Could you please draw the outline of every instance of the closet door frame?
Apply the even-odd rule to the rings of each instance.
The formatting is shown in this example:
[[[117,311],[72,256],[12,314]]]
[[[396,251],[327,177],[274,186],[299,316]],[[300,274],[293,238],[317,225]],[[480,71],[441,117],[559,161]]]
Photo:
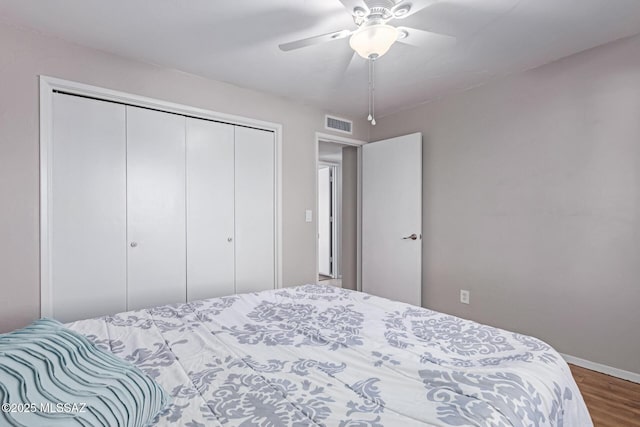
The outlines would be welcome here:
[[[52,176],[51,152],[53,140],[53,94],[58,92],[151,109],[198,118],[274,132],[275,148],[274,169],[275,173],[274,228],[275,233],[274,250],[275,257],[274,274],[275,288],[282,288],[282,124],[258,120],[156,99],[52,77],[41,75],[39,79],[40,89],[40,277],[41,303],[40,312],[41,316],[51,316],[53,312],[53,304],[51,269],[51,220]]]

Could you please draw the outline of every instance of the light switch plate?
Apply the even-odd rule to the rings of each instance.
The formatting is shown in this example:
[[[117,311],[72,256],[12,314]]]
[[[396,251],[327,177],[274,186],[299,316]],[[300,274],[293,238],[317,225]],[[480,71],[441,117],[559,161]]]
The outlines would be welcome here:
[[[305,216],[306,222],[312,222],[312,210],[306,210],[305,212]]]

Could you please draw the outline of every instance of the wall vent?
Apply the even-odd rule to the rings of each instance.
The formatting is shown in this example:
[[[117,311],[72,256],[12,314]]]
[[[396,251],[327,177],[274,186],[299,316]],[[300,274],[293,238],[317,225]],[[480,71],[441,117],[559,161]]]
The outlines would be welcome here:
[[[348,134],[352,134],[352,130],[353,122],[345,119],[327,115],[325,117],[325,127],[326,129]]]

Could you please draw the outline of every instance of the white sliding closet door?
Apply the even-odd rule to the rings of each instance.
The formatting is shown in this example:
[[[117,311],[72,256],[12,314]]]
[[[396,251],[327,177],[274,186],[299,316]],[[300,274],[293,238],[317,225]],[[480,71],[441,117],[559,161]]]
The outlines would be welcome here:
[[[275,141],[273,132],[235,126],[235,217],[236,293],[242,293],[273,289],[275,281],[274,246],[275,207],[274,202],[275,180],[274,176]]]
[[[126,172],[125,168],[126,150],[125,106],[117,104],[57,93],[53,97],[53,134],[49,168],[49,228],[51,312],[47,314],[63,322],[72,321],[126,310]]]
[[[234,126],[205,120],[187,118],[187,297],[188,301],[235,294],[234,254]]]
[[[185,146],[185,117],[178,115],[135,107],[127,106],[127,197],[128,273],[128,310],[186,301],[186,294]]]

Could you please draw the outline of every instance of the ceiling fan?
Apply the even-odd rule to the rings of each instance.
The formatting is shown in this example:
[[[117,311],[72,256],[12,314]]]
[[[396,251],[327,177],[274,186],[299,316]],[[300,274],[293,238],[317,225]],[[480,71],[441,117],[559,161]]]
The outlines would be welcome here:
[[[419,34],[430,33],[409,27],[388,25],[390,21],[402,20],[426,8],[439,0],[339,0],[351,13],[357,29],[353,30],[343,30],[286,43],[278,45],[282,51],[289,51],[309,46],[341,39],[349,38],[349,43],[352,49],[360,56],[369,61],[369,113],[367,119],[372,125],[376,125],[375,114],[375,61],[386,53],[396,41],[414,44],[421,44],[411,42],[412,36],[420,40]],[[447,35],[439,35],[454,38]]]
[[[362,57],[366,59],[374,60],[384,55],[396,41],[405,42],[411,38],[413,34],[424,33],[424,31],[408,27],[388,25],[390,21],[396,20],[400,21],[426,8],[438,0],[340,0],[343,5],[350,11],[357,28],[353,30],[343,30],[290,42],[278,45],[282,51],[289,51],[309,46],[349,37],[350,46]]]

